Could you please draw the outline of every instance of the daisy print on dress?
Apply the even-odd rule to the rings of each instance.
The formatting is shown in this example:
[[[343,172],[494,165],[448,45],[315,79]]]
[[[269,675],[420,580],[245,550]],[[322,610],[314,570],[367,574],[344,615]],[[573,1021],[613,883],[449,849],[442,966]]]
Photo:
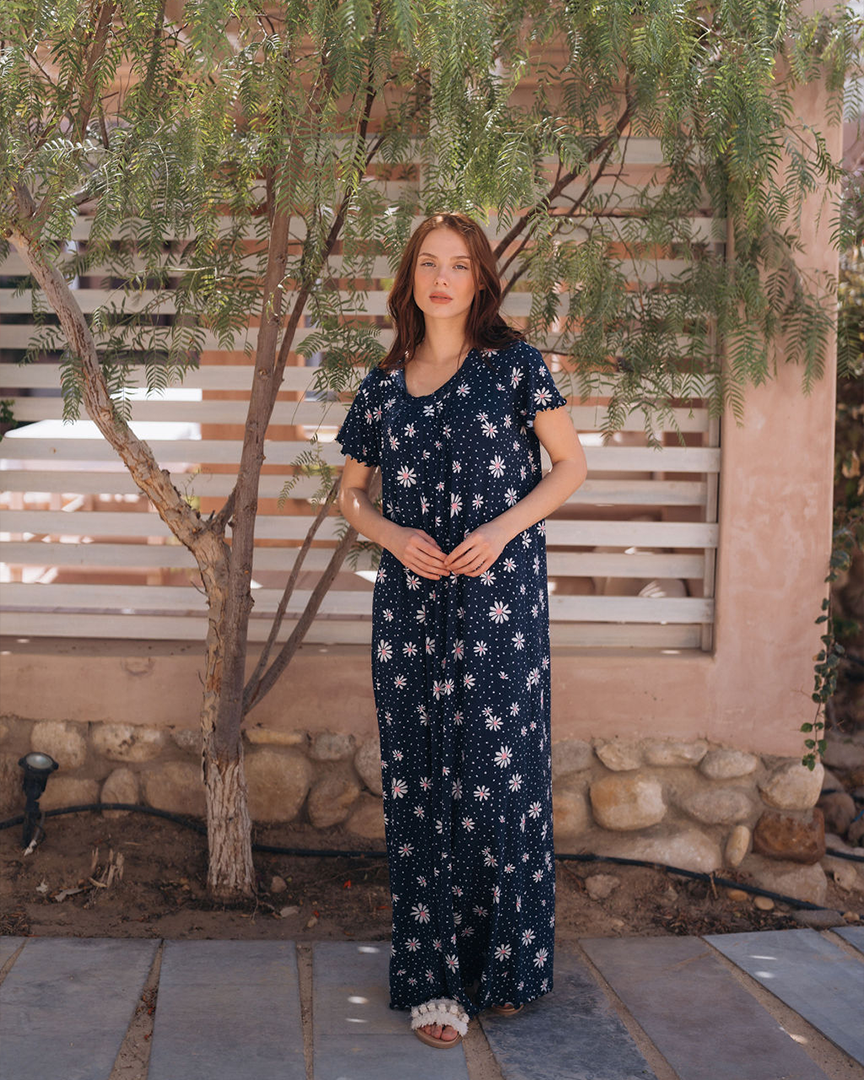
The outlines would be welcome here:
[[[392,901],[390,1005],[404,1010],[439,996],[455,999],[470,1016],[494,1003],[522,1004],[553,988],[555,868],[552,822],[549,709],[549,654],[545,533],[540,522],[511,539],[494,563],[475,577],[456,573],[437,582],[410,571],[384,548],[373,588],[371,662],[381,748],[385,830]],[[522,341],[503,349],[468,353],[458,375],[434,393],[413,399],[406,391],[403,372],[374,369],[365,377],[336,439],[344,452],[370,466],[381,465],[383,515],[403,526],[423,529],[444,552],[524,498],[540,480],[540,446],[532,426],[537,411],[565,404],[539,352]],[[465,990],[476,979],[480,988],[474,1001]]]

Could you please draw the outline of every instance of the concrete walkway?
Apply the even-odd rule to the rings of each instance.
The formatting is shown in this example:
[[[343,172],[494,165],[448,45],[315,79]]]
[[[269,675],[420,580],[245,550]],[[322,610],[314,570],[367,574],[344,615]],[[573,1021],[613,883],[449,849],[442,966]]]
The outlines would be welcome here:
[[[864,927],[829,930],[800,929],[692,937],[583,938],[556,944],[553,991],[511,1019],[486,1011],[473,1021],[461,1046],[447,1053],[426,1047],[409,1032],[409,1013],[388,1009],[388,942],[165,941],[134,939],[0,938],[0,1080],[399,1080],[827,1080],[864,1078]]]

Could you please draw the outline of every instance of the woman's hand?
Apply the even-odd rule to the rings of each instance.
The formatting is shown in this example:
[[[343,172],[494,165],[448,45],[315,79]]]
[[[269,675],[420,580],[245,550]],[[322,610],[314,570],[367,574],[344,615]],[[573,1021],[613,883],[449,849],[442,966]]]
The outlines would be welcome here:
[[[438,580],[449,575],[450,571],[446,566],[444,554],[435,540],[421,529],[400,526],[394,540],[386,545],[388,549],[407,569],[427,579]]]
[[[446,556],[445,565],[447,572],[475,577],[488,570],[501,554],[508,540],[505,530],[493,519],[474,530],[455,548]]]

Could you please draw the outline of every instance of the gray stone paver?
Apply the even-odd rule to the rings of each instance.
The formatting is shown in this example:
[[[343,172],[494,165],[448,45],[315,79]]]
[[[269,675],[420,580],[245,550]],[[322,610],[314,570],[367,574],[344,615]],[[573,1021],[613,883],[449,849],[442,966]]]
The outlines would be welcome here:
[[[836,933],[864,955],[864,926],[846,926],[833,929],[832,932]]]
[[[108,1080],[158,947],[158,940],[44,938],[29,940],[0,987],[0,1080]]]
[[[857,1061],[864,1063],[864,963],[852,958],[838,946],[811,929],[789,929],[783,930],[712,935],[705,935],[705,939]]]
[[[462,1046],[443,1051],[423,1045],[410,1030],[410,1011],[389,1008],[389,941],[379,942],[318,942],[313,945],[313,1056],[315,1080],[388,1080],[392,1077],[402,1080],[470,1080]]]
[[[306,1080],[295,942],[261,941],[166,941],[161,965],[148,1080],[293,1080]]]
[[[483,1030],[505,1080],[655,1080],[655,1074],[643,1057],[626,1028],[612,1008],[595,978],[581,960],[556,946],[553,991],[527,1004],[517,1016],[505,1017],[486,1010],[479,1015]]]
[[[556,948],[553,990],[512,1018],[484,1011],[478,1019],[504,1080],[655,1080],[655,1075],[618,1015],[622,1005],[681,1080],[825,1080],[825,1074],[740,981],[741,977],[713,952],[717,949],[835,1042],[855,1070],[860,1032],[853,1015],[860,1006],[864,960],[825,936],[808,929],[684,938],[584,938],[579,942],[619,1000],[615,1006],[576,949]],[[148,1077],[153,1080],[306,1080],[295,941],[167,941],[164,947]],[[134,939],[0,939],[0,966],[24,945],[0,987],[0,1080],[108,1080],[158,946],[157,941]],[[444,1053],[425,1046],[410,1033],[408,1011],[389,1009],[389,942],[323,942],[312,944],[312,1053],[316,1080],[470,1080],[463,1046]],[[860,950],[864,931],[851,927],[835,931]]]
[[[580,943],[621,1000],[681,1080],[808,1080],[827,1080],[824,1073],[710,951],[708,944],[698,938],[661,936],[645,938],[602,938],[580,939]]]

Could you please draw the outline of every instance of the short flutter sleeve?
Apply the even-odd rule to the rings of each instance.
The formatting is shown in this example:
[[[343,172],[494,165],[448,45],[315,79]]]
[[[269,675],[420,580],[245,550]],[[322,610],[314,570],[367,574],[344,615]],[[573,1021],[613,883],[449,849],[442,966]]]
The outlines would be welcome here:
[[[380,400],[380,374],[377,368],[368,373],[359,386],[348,413],[336,436],[336,440],[342,448],[342,452],[370,467],[374,467],[380,465],[381,435],[383,410]]]
[[[514,368],[521,369],[521,376],[517,386],[521,390],[519,411],[526,427],[533,428],[536,412],[567,405],[566,399],[559,391],[552,375],[539,350],[525,343],[521,343],[514,358]]]

